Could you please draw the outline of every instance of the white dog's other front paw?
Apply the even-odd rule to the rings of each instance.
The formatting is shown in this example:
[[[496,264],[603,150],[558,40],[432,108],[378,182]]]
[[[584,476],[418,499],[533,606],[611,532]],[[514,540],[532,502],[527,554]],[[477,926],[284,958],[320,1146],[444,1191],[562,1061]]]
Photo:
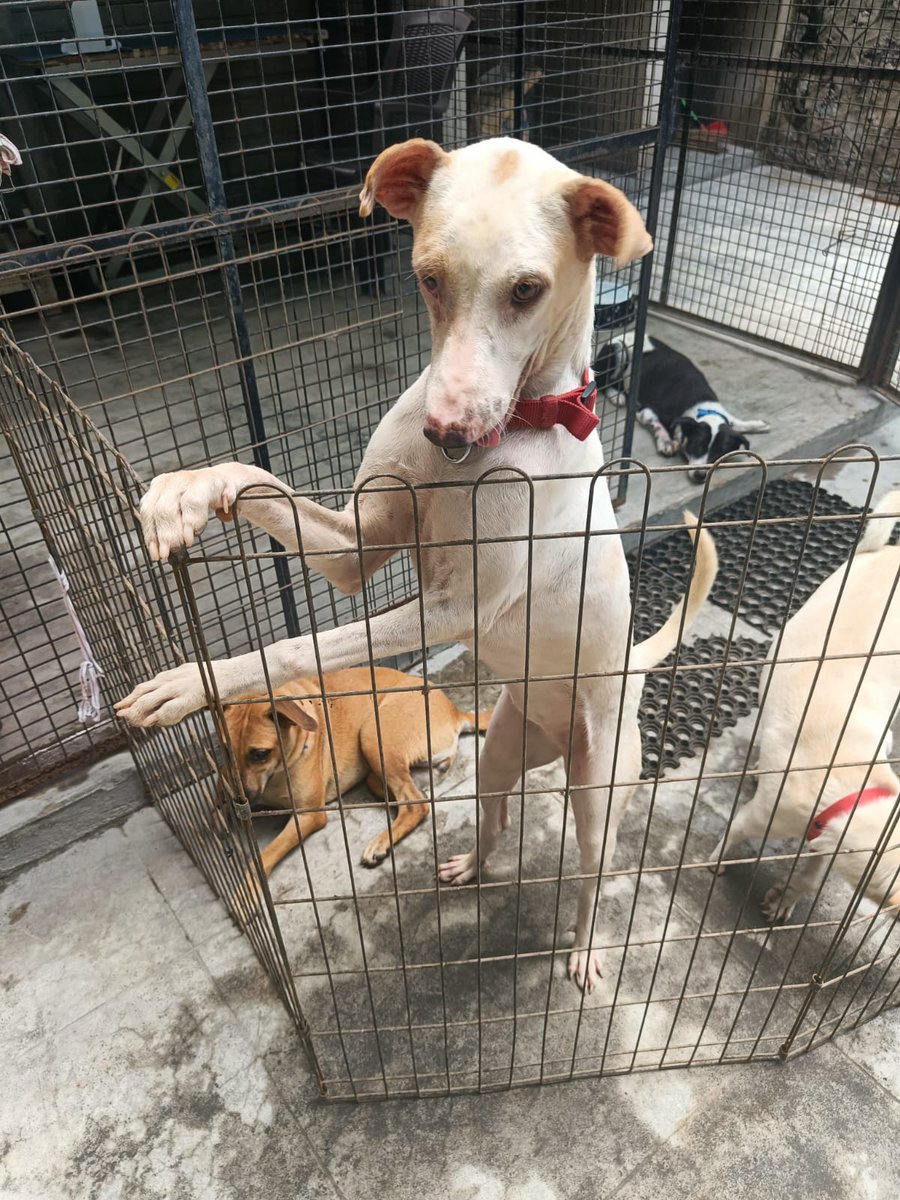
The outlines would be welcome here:
[[[478,868],[475,852],[453,856],[450,860],[438,866],[438,877],[441,882],[457,886],[467,883],[477,876]]]
[[[192,545],[196,536],[205,528],[211,511],[217,511],[223,519],[230,519],[239,480],[232,479],[226,467],[185,470],[162,474],[154,478],[140,505],[140,516],[145,542],[153,560],[166,561],[173,550]],[[232,471],[240,469],[240,464],[232,464]]]
[[[786,893],[784,885],[775,885],[767,891],[760,905],[763,915],[770,924],[781,923],[788,920],[792,914],[797,901]]]
[[[568,963],[568,976],[575,981],[578,987],[590,994],[597,985],[602,977],[601,962],[599,954],[596,950],[574,950],[570,953]]]
[[[157,674],[153,679],[139,685],[126,697],[116,703],[114,707],[117,716],[135,727],[167,726],[175,724],[191,713],[206,706],[206,698],[199,667],[193,662]]]

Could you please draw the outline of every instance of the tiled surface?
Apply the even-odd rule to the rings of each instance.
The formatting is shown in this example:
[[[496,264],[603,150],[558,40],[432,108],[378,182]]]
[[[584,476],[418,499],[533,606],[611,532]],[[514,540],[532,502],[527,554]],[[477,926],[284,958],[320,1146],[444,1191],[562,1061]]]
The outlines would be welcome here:
[[[733,145],[720,158],[689,150],[690,169],[681,192],[674,261],[668,300],[673,307],[829,360],[854,365],[859,360],[896,226],[896,206],[867,197],[860,189],[763,163],[749,148]],[[666,186],[662,197],[657,243],[667,245],[671,227],[677,154],[668,157]],[[663,260],[661,254],[655,263],[653,300],[658,298]]]

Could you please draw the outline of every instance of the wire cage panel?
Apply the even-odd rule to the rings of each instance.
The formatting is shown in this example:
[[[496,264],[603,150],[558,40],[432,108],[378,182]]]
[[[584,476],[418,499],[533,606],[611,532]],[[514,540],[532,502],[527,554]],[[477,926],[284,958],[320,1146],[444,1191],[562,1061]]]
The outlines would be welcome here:
[[[655,270],[653,299],[707,320],[851,368],[860,367],[882,290],[897,291],[891,254],[898,237],[900,178],[896,172],[900,89],[891,60],[899,29],[897,7],[844,3],[819,7],[796,3],[749,4],[741,0],[685,0],[679,32],[679,69],[674,98],[679,120],[669,155],[661,200],[660,230],[666,249]],[[888,387],[897,345],[890,365],[877,382]]]
[[[324,1093],[336,1099],[441,1094],[682,1065],[788,1057],[896,1002],[896,924],[877,912],[831,861],[825,881],[783,924],[770,924],[758,912],[768,890],[811,858],[802,841],[771,843],[759,852],[740,854],[724,877],[716,877],[716,843],[764,771],[753,757],[766,685],[754,674],[773,660],[785,623],[860,538],[863,509],[882,489],[883,466],[871,452],[851,448],[835,457],[857,476],[863,508],[839,503],[826,490],[830,462],[797,463],[815,482],[784,485],[761,464],[723,464],[718,470],[752,471],[759,491],[740,516],[699,509],[700,520],[720,543],[720,592],[671,658],[649,674],[641,709],[641,729],[678,754],[647,759],[620,827],[617,854],[603,871],[599,924],[604,976],[593,995],[579,993],[565,976],[566,936],[581,875],[571,811],[573,788],[561,763],[526,773],[510,797],[511,828],[478,885],[453,888],[436,883],[436,866],[472,840],[477,816],[478,739],[465,737],[450,768],[428,767],[417,778],[428,805],[426,820],[373,869],[359,863],[363,848],[391,817],[384,800],[366,788],[350,789],[327,808],[327,822],[266,878],[261,868],[273,833],[302,815],[302,799],[250,809],[221,709],[178,725],[130,734],[136,758],[155,801],[249,937],[295,1020]],[[104,693],[109,699],[185,656],[205,662],[237,647],[265,647],[284,627],[280,592],[266,583],[283,551],[274,552],[239,515],[227,528],[210,527],[173,569],[148,563],[134,519],[139,480],[93,423],[22,351],[3,339],[4,425],[45,537],[69,575],[73,598],[105,671]],[[630,554],[637,640],[656,629],[691,579],[691,561],[680,526],[652,522]],[[422,665],[402,687],[415,697],[439,687],[463,710],[488,711],[501,684],[469,653],[429,654],[423,633]],[[783,554],[775,622],[761,627],[746,621],[754,539],[779,535]],[[317,558],[292,555],[301,634],[322,635],[315,622],[327,608],[309,601]],[[407,576],[393,575],[380,592],[361,595],[358,612],[371,616],[409,595]],[[656,473],[612,463],[608,475],[629,469],[649,491]],[[325,683],[329,713],[347,697],[347,688]],[[575,514],[567,536],[585,543],[585,514]],[[470,553],[488,554],[491,539],[480,529]],[[225,610],[233,616],[235,634],[226,644],[221,633]],[[525,633],[527,645],[541,637],[537,613]],[[535,673],[521,678],[537,696],[542,680]],[[420,530],[408,555],[428,550]],[[327,754],[339,753],[326,720]],[[524,526],[521,546],[541,546]],[[356,414],[335,418],[345,433]],[[699,671],[705,679],[697,692],[688,680]],[[490,483],[460,482],[467,494]],[[669,681],[661,699],[654,677]],[[708,722],[691,743],[690,728]],[[205,600],[215,579],[216,604]]]
[[[136,514],[142,488],[136,473],[92,422],[32,360],[0,332],[0,424],[15,460],[43,541],[67,576],[69,593],[102,673],[100,684],[106,731],[111,723],[110,701],[128,686],[134,672],[155,671],[182,662],[190,651],[188,615],[173,578],[159,572],[146,558]],[[205,720],[200,716],[150,738],[129,738],[129,746],[150,796],[215,891],[235,914],[243,881],[252,864],[253,846],[227,801],[228,789],[221,770],[221,757]],[[286,970],[277,927],[259,913],[247,936],[304,1037],[295,991]]]
[[[362,3],[334,11],[272,3],[255,8],[252,22],[234,6],[177,3],[98,6],[102,34],[75,30],[64,7],[0,4],[0,111],[6,132],[26,151],[22,171],[1,195],[0,296],[13,337],[92,419],[143,478],[174,467],[244,455],[301,487],[346,486],[376,420],[425,365],[430,337],[421,307],[413,300],[409,233],[383,215],[364,223],[355,215],[360,179],[382,145],[415,132],[453,147],[497,131],[536,139],[587,174],[604,174],[646,209],[657,139],[666,15],[645,3],[581,13],[535,2],[375,13]],[[23,668],[43,694],[39,719],[5,726],[6,799],[59,761],[72,761],[110,728],[87,732],[75,722],[71,686],[77,670],[76,643],[59,641],[48,610],[19,635],[15,596],[29,594],[28,570],[47,556],[38,531],[10,492],[1,507],[12,585],[3,602],[13,635],[2,678],[9,697]],[[596,352],[612,341],[636,342],[646,313],[646,271],[606,272],[598,284]],[[267,586],[280,594],[282,617],[267,616],[272,637],[299,625],[297,580],[290,562],[260,564]],[[626,450],[631,418],[625,405],[604,407],[603,442],[614,456]],[[222,610],[219,643],[233,653],[240,649],[240,623]],[[65,681],[55,694],[42,684],[44,664]],[[356,610],[323,594],[334,620]],[[214,606],[215,580],[202,603]],[[3,456],[4,477],[16,471]]]
[[[435,883],[439,863],[473,836],[478,817],[477,759],[467,755],[446,776],[422,782],[432,799],[426,834],[411,835],[377,874],[357,864],[361,848],[386,820],[384,803],[366,792],[340,798],[340,817],[303,846],[303,864],[273,892],[289,958],[329,1094],[338,1097],[439,1094],[680,1065],[784,1057],[893,1002],[897,979],[891,921],[878,920],[838,878],[818,891],[812,909],[782,925],[770,925],[757,911],[770,886],[803,865],[796,846],[742,859],[729,884],[715,880],[715,842],[757,774],[749,756],[759,719],[757,686],[747,684],[747,661],[759,672],[772,655],[770,639],[740,621],[741,591],[727,602],[722,641],[704,658],[702,637],[664,666],[671,692],[659,705],[652,681],[645,689],[641,733],[656,730],[665,749],[699,718],[711,721],[673,772],[650,769],[621,823],[619,853],[605,880],[602,905],[604,980],[594,996],[581,997],[565,976],[567,922],[573,914],[580,872],[564,769],[533,771],[512,795],[510,834],[477,887],[453,889]],[[777,644],[784,622],[831,572],[819,549],[829,538],[850,554],[860,532],[860,510],[841,505],[835,522],[821,486],[804,485],[806,506],[762,473],[755,511],[738,523],[723,514],[722,533],[778,536],[794,548],[782,554],[781,594],[785,604],[774,632]],[[643,564],[643,545],[631,555],[637,605],[635,629],[659,628],[659,588],[670,606],[688,583],[689,561],[666,563],[664,582]],[[485,669],[465,656],[446,672],[428,670],[426,686],[452,685],[457,704],[478,710],[495,701],[498,689]],[[750,693],[734,737],[718,742],[716,721],[743,693]],[[681,713],[686,682],[703,662],[707,672],[699,709]],[[724,567],[726,578],[746,578],[752,568],[749,544]],[[685,538],[669,526],[647,554]],[[583,538],[584,521],[574,520],[570,536]],[[709,529],[719,531],[718,514],[706,514]],[[870,455],[859,462],[874,484]]]
[[[31,293],[4,303],[14,340],[0,335],[0,421],[9,450],[2,477],[21,481],[0,510],[13,583],[2,600],[14,639],[0,666],[7,707],[13,710],[23,668],[40,688],[42,710],[13,726],[11,788],[54,759],[114,735],[108,703],[161,668],[256,651],[289,635],[319,636],[415,596],[423,530],[353,598],[323,581],[315,557],[286,553],[241,519],[211,526],[172,570],[148,563],[134,516],[142,485],[161,471],[246,460],[270,468],[300,495],[339,508],[375,425],[426,362],[429,338],[410,282],[410,236],[384,217],[364,226],[354,212],[360,177],[383,143],[415,132],[453,145],[508,132],[540,143],[574,166],[620,185],[658,227],[655,286],[664,302],[842,363],[861,363],[860,339],[888,328],[893,198],[863,191],[876,164],[812,180],[810,163],[767,160],[750,127],[791,92],[779,79],[854,77],[839,103],[861,106],[874,63],[795,62],[762,48],[779,23],[748,5],[481,3],[458,9],[299,11],[274,1],[253,11],[179,1],[99,7],[103,37],[70,30],[62,6],[0,5],[3,114],[29,153],[27,186],[5,193],[0,282],[24,279]],[[294,802],[251,811],[221,709],[128,738],[151,796],[249,939],[295,1022],[323,1092],[337,1099],[442,1094],[637,1070],[791,1056],[895,1003],[897,936],[833,867],[813,898],[780,926],[759,915],[767,891],[810,860],[802,841],[746,854],[719,880],[714,846],[764,772],[753,759],[769,662],[787,619],[852,552],[882,464],[858,448],[846,453],[861,480],[854,506],[827,492],[827,462],[719,467],[755,473],[751,500],[700,517],[719,542],[720,574],[701,622],[645,681],[639,716],[643,751],[615,857],[602,871],[600,987],[585,998],[565,979],[566,933],[582,880],[572,816],[573,786],[559,764],[528,773],[513,793],[504,845],[477,887],[438,887],[435,868],[471,841],[478,814],[478,739],[465,737],[452,767],[420,773],[427,819],[374,870],[358,861],[368,841],[388,828],[383,736],[374,790],[350,789],[327,809],[328,821],[267,878],[263,869],[273,835],[302,816]],[[656,631],[690,581],[693,557],[683,530],[649,524],[630,556],[636,641]],[[72,691],[47,688],[43,673],[76,676],[78,660],[51,576],[37,622],[24,604],[45,548],[62,568],[102,671],[103,721],[74,735]],[[407,696],[440,687],[464,710],[488,711],[501,689],[475,655],[426,645],[392,662],[414,672]],[[648,269],[600,277],[595,347],[643,332],[651,280]],[[651,489],[659,474],[629,465],[631,406],[603,406],[608,487]],[[725,153],[675,116],[707,100],[724,105],[733,136]],[[753,47],[734,49],[720,17],[738,13]],[[871,380],[884,384],[897,358],[888,348]],[[585,542],[585,512],[563,536]],[[814,484],[773,478],[806,469]],[[513,682],[541,687],[524,665]],[[325,687],[331,706],[349,697]]]

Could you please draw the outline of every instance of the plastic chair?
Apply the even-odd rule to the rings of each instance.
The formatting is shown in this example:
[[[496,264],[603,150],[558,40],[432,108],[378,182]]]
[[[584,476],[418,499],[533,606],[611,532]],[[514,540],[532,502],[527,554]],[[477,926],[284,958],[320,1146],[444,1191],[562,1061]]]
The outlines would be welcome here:
[[[440,122],[449,105],[457,63],[473,18],[462,10],[440,8],[394,15],[383,57],[372,84],[356,92],[350,67],[345,85],[326,83],[323,89],[301,95],[304,166],[310,193],[360,184],[373,159],[388,145],[416,136],[440,140]],[[384,273],[381,266],[390,249],[390,230],[369,231],[366,237],[352,239],[354,264],[362,288],[383,291]]]

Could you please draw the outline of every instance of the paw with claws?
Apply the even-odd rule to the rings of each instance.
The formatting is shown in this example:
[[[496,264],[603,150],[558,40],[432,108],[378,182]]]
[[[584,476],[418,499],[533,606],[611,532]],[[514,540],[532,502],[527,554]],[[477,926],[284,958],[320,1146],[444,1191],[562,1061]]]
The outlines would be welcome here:
[[[568,963],[568,975],[576,984],[579,988],[591,994],[602,977],[601,963],[599,953],[593,950],[574,950],[570,953]]]
[[[143,728],[174,725],[193,712],[205,707],[207,701],[199,666],[193,662],[162,672],[150,680],[138,685],[129,695],[115,704],[116,715],[134,727]]]
[[[796,902],[784,885],[774,885],[766,893],[760,905],[763,915],[770,924],[778,924],[786,922],[792,915]]]
[[[478,866],[475,851],[454,856],[438,867],[438,877],[441,882],[459,886],[469,882],[478,875]],[[482,861],[481,868],[485,868],[489,865]]]
[[[159,475],[152,482],[140,505],[140,518],[146,544],[151,557],[158,561],[166,561],[173,550],[190,546],[205,527],[213,510],[223,520],[230,520],[240,482],[232,469],[240,464],[231,464],[232,470],[218,467],[179,471]]]

